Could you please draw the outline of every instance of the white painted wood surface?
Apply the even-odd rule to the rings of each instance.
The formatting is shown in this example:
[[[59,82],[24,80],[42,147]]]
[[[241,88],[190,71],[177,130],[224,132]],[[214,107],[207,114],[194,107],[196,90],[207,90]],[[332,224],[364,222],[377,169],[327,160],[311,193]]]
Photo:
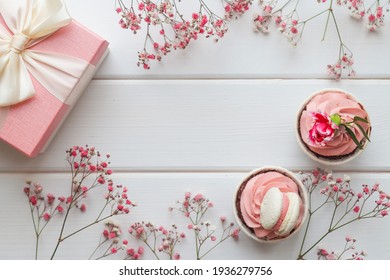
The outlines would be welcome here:
[[[372,184],[379,181],[383,189],[390,192],[390,59],[388,55],[390,22],[375,34],[367,32],[362,24],[350,19],[342,9],[336,10],[349,45],[353,49],[356,60],[357,79],[338,82],[326,79],[325,64],[333,63],[337,55],[337,38],[330,31],[326,41],[321,42],[321,35],[326,21],[319,19],[306,29],[300,46],[293,48],[277,33],[266,35],[252,33],[251,18],[256,6],[242,19],[232,22],[226,37],[217,44],[204,40],[193,44],[188,50],[175,52],[146,72],[136,66],[137,52],[143,45],[143,36],[134,36],[118,27],[114,0],[65,0],[73,17],[110,41],[111,53],[47,151],[36,159],[28,159],[4,143],[0,143],[0,220],[2,227],[0,234],[0,259],[33,259],[33,230],[22,188],[26,179],[40,182],[55,194],[66,193],[69,179],[64,151],[72,145],[95,145],[101,152],[111,152],[116,182],[129,186],[130,196],[140,204],[127,219],[119,219],[125,230],[131,221],[152,220],[158,224],[178,223],[184,229],[186,224],[182,218],[165,210],[186,192],[202,192],[216,203],[210,214],[210,220],[217,220],[221,214],[233,220],[232,195],[237,184],[251,169],[267,165],[279,165],[294,171],[313,169],[317,165],[303,154],[296,143],[294,127],[296,113],[304,100],[313,92],[324,88],[337,87],[351,92],[366,106],[373,123],[372,142],[358,159],[333,169],[351,176],[357,189],[363,183]],[[367,251],[369,259],[390,259],[389,219],[383,219],[356,224],[337,233],[323,244],[329,249],[340,250],[346,233],[358,238],[357,248]],[[213,259],[295,259],[301,234],[288,241],[269,246],[260,245],[242,235],[238,243],[229,241],[208,256]],[[89,256],[98,240],[102,227],[98,226],[65,243],[57,256],[62,259],[83,259]],[[46,232],[40,258],[48,258],[57,235],[55,226]],[[85,223],[98,206],[99,196],[88,198],[90,206],[85,214],[74,220],[75,226]],[[193,242],[189,233],[180,251],[184,259],[193,259]],[[328,213],[323,213],[316,223],[311,240],[320,232]],[[306,14],[318,8],[316,1],[307,1],[303,9]]]
[[[177,199],[182,199],[185,191],[199,192],[210,198],[214,206],[205,218],[219,227],[219,217],[223,215],[230,221],[234,220],[232,207],[233,201],[232,197],[237,185],[246,173],[228,173],[123,173],[115,175],[115,182],[128,186],[130,199],[138,203],[129,216],[119,216],[114,219],[123,226],[124,238],[129,236],[126,232],[131,223],[144,221],[167,227],[174,223],[186,233],[186,238],[177,248],[184,259],[194,259],[195,250],[192,232],[187,229],[188,222],[179,212],[168,212],[168,206],[174,206]],[[46,174],[42,173],[26,174],[21,174],[2,175],[4,186],[0,200],[3,210],[0,214],[2,222],[7,227],[2,232],[0,258],[23,259],[34,258],[34,235],[25,196],[22,189],[23,181],[27,179],[40,182],[48,192],[59,195],[68,192],[69,176],[62,174]],[[353,224],[336,232],[320,244],[329,250],[341,251],[344,244],[344,238],[348,235],[358,239],[355,249],[367,251],[369,259],[388,259],[390,252],[388,244],[389,237],[386,233],[389,223],[387,219],[377,219],[364,221]],[[294,237],[276,244],[260,244],[241,234],[238,242],[228,240],[209,255],[207,259],[296,259],[303,235],[303,230]],[[57,259],[87,259],[98,244],[99,236],[103,229],[103,225],[97,225],[92,228],[70,238],[62,244],[58,252]],[[103,201],[102,196],[105,190],[103,189],[86,199],[87,212],[83,214],[76,210],[70,221],[70,228],[77,229],[85,225],[88,221],[92,221],[101,208]],[[373,184],[378,181],[382,182],[383,188],[387,190],[390,183],[390,174],[376,173],[349,173],[354,187],[358,191],[363,183]],[[41,242],[42,252],[40,258],[50,258],[58,233],[59,225],[48,227]],[[328,226],[329,215],[324,210],[312,224],[308,240],[308,244],[315,242]],[[315,249],[309,257],[316,258]],[[152,255],[147,253],[146,258],[154,259]],[[129,237],[131,244],[137,244],[134,240]],[[119,254],[114,257],[120,259],[123,255]]]

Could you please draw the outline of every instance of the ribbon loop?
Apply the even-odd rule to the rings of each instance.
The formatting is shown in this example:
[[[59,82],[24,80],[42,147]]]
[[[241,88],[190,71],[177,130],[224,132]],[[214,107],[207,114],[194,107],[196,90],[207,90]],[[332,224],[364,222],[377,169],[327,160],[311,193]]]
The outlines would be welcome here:
[[[19,103],[31,97],[35,94],[35,90],[31,77],[32,76],[53,95],[62,102],[65,102],[78,80],[83,74],[89,63],[80,59],[68,56],[58,53],[59,54],[33,50],[33,46],[39,43],[63,27],[68,25],[72,20],[62,0],[0,0],[0,19],[3,18],[5,26],[4,28],[0,22],[0,107],[5,107]]]
[[[30,40],[29,37],[28,37],[22,33],[17,33],[16,35],[15,33],[11,40],[10,45],[9,47],[11,51],[16,52],[14,53],[19,54],[24,51],[29,40]]]

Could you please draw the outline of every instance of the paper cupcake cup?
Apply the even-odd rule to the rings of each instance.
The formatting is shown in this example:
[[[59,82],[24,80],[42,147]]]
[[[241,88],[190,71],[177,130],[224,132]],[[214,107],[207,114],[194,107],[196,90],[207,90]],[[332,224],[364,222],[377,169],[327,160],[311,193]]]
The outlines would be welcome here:
[[[233,203],[234,215],[237,222],[242,232],[252,239],[260,243],[274,243],[291,238],[293,236],[300,230],[306,219],[308,214],[308,198],[307,191],[301,181],[291,172],[281,167],[271,166],[266,166],[261,168],[251,171],[240,183],[237,187],[234,196]],[[249,180],[256,176],[268,172],[277,172],[283,175],[288,177],[295,182],[298,187],[298,194],[302,201],[303,207],[303,211],[302,218],[300,224],[296,227],[287,235],[278,237],[273,239],[261,238],[257,237],[254,232],[253,229],[247,226],[242,216],[240,207],[240,203],[242,192]]]
[[[302,138],[300,127],[300,121],[302,113],[313,98],[319,95],[325,94],[330,92],[337,93],[341,93],[346,95],[350,99],[354,101],[360,105],[363,110],[367,113],[367,119],[370,125],[368,130],[368,134],[370,137],[372,128],[370,119],[367,111],[359,100],[349,92],[339,89],[328,88],[318,91],[313,94],[304,102],[297,115],[296,128],[296,136],[298,144],[306,155],[315,161],[321,164],[328,165],[340,165],[348,162],[354,159],[360,155],[365,149],[368,143],[366,139],[362,142],[363,149],[356,148],[353,152],[344,155],[328,156],[321,155],[311,150]]]

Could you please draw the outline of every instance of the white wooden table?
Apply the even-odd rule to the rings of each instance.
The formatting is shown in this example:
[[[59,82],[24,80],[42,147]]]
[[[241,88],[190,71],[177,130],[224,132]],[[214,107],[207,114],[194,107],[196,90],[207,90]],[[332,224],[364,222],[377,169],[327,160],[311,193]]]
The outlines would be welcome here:
[[[28,159],[4,143],[0,143],[0,224],[0,259],[34,259],[34,234],[27,204],[22,189],[27,179],[41,183],[48,191],[58,194],[67,192],[70,178],[64,151],[71,146],[88,144],[110,154],[116,182],[128,186],[130,198],[139,204],[129,216],[121,216],[117,220],[125,231],[132,222],[145,220],[164,225],[177,224],[186,232],[186,221],[177,214],[172,214],[166,210],[187,191],[204,194],[214,202],[215,206],[209,213],[209,219],[216,222],[221,214],[234,221],[232,206],[233,194],[238,183],[251,169],[267,165],[279,165],[295,172],[310,170],[318,165],[304,155],[295,140],[294,127],[296,113],[303,101],[313,92],[324,88],[335,87],[350,91],[365,104],[373,123],[372,142],[360,157],[350,163],[334,168],[335,172],[348,174],[357,189],[363,183],[372,184],[379,182],[385,191],[390,192],[390,58],[388,51],[390,44],[390,22],[375,34],[368,32],[363,25],[348,17],[345,9],[337,9],[339,24],[345,31],[345,40],[354,52],[357,79],[336,82],[327,78],[325,65],[336,62],[338,41],[335,32],[329,32],[325,42],[320,41],[325,22],[324,18],[315,21],[307,28],[299,46],[295,48],[275,32],[265,36],[252,31],[252,15],[257,6],[239,20],[231,22],[229,33],[217,44],[204,40],[194,43],[185,51],[175,51],[147,72],[137,67],[137,51],[143,47],[143,36],[135,36],[118,26],[114,0],[65,0],[73,17],[111,42],[109,56],[46,152],[35,159]],[[347,234],[358,238],[357,248],[368,252],[368,259],[390,259],[390,219],[382,219],[358,223],[340,230],[320,244],[330,249],[341,250]],[[209,259],[295,259],[302,235],[302,233],[287,241],[267,246],[256,243],[242,234],[238,242],[228,241],[209,255]],[[61,259],[86,259],[97,244],[103,225],[98,225],[63,243],[57,256]],[[40,258],[49,258],[59,228],[54,226],[47,229],[41,245]],[[72,221],[75,227],[86,222],[98,207],[99,194],[88,198],[89,206],[87,213],[78,216]],[[179,250],[184,259],[194,258],[193,236],[187,231],[188,237]],[[323,228],[321,221],[327,217],[326,213],[314,222],[318,225],[308,238],[313,241]],[[317,1],[311,1],[303,8],[307,12],[317,8]],[[149,253],[144,258],[153,258]]]

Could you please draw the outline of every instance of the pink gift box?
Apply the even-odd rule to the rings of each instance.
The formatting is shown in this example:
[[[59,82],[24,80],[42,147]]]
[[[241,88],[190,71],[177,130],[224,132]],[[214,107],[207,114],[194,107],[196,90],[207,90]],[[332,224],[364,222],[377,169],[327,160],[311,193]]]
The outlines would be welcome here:
[[[35,45],[31,49],[53,53],[58,53],[78,58],[89,63],[82,76],[74,85],[72,90],[67,97],[66,102],[61,101],[55,97],[30,74],[36,93],[33,97],[21,103],[7,107],[0,108],[0,138],[30,157],[35,157],[46,148],[84,90],[87,86],[107,53],[108,47],[108,42],[73,20],[70,24],[62,28],[49,37]],[[4,20],[0,14],[0,24],[6,26]]]

